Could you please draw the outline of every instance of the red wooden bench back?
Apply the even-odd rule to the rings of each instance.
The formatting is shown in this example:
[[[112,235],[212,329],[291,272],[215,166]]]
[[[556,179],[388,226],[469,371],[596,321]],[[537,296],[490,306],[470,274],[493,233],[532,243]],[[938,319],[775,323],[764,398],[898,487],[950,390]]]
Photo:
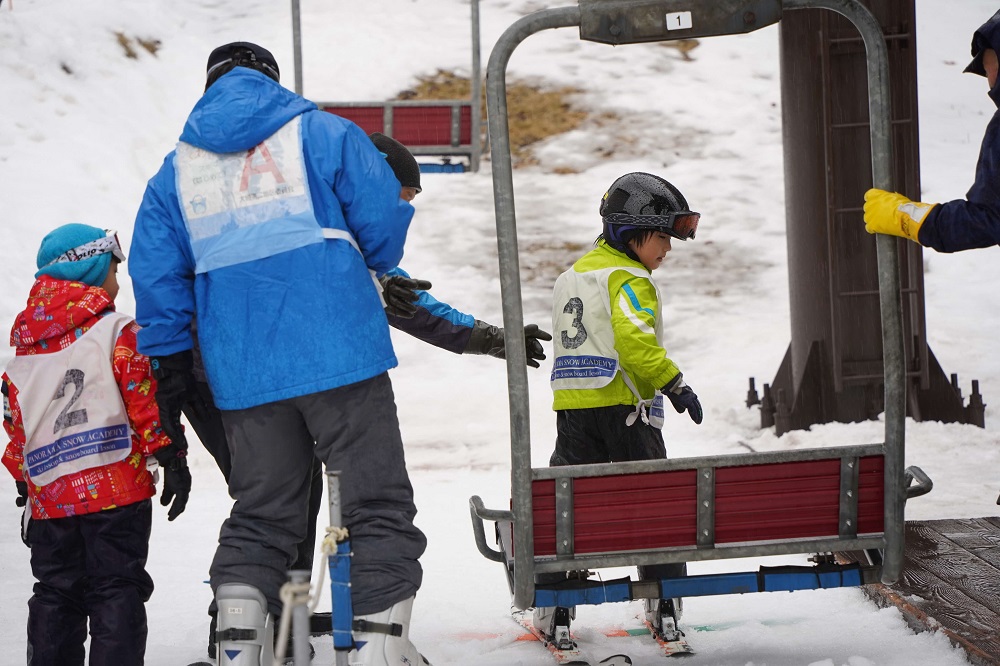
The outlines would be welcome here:
[[[841,459],[835,459],[722,467],[715,468],[715,544],[826,537],[839,537]],[[577,478],[573,480],[574,553],[581,554],[673,547],[696,546],[697,496],[697,470],[688,469],[651,473]],[[882,456],[861,457],[858,472],[858,534],[883,532],[884,477]],[[556,555],[555,479],[541,479],[532,482],[535,556]]]
[[[394,106],[392,112],[392,127],[391,136],[408,147],[414,148],[426,146],[452,146],[452,106],[429,102],[425,105],[413,106]],[[383,105],[353,106],[324,105],[322,109],[352,121],[358,125],[368,134],[375,132],[386,133]],[[459,111],[459,129],[458,138],[460,146],[470,146],[472,134],[471,127],[471,105],[461,105]]]

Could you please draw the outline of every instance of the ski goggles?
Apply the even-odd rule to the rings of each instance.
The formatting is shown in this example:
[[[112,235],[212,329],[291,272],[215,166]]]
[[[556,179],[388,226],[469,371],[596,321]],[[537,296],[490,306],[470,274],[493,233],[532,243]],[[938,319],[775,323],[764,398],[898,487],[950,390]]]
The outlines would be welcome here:
[[[83,261],[108,252],[112,253],[115,258],[122,262],[126,260],[118,239],[116,231],[112,230],[105,230],[107,235],[103,237],[68,250],[48,263],[45,267],[64,262]]]
[[[638,227],[655,228],[681,240],[694,239],[700,217],[700,213],[689,211],[680,211],[676,212],[667,212],[660,215],[632,215],[625,213],[614,213],[607,215],[603,218],[606,223],[617,225],[634,225]]]

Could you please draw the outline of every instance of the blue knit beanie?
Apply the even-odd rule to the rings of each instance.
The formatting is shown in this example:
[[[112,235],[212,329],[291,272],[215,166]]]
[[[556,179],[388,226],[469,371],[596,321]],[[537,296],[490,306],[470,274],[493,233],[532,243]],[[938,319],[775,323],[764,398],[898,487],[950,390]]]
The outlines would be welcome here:
[[[100,286],[106,280],[112,257],[112,252],[105,252],[81,261],[65,261],[47,265],[67,251],[108,235],[103,229],[79,223],[71,223],[56,228],[44,237],[38,252],[36,264],[39,270],[34,274],[37,279],[44,275],[63,280],[82,282],[90,286]]]

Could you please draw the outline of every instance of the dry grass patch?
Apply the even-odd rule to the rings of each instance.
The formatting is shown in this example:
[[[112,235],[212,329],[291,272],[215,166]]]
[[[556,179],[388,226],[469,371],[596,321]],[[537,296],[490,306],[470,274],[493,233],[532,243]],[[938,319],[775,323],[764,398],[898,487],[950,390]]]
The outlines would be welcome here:
[[[513,166],[523,166],[537,164],[537,159],[531,154],[531,146],[539,141],[577,128],[589,118],[588,112],[574,107],[570,98],[583,92],[571,87],[547,88],[542,85],[508,80],[507,89],[508,120]],[[471,83],[469,78],[460,76],[450,71],[438,70],[435,74],[419,78],[416,86],[399,94],[396,99],[419,100],[469,99],[471,95]],[[485,91],[484,87],[482,97],[484,126],[480,130],[485,134],[486,110]]]
[[[592,243],[582,243],[570,241],[552,240],[531,240],[520,243],[520,265],[522,277],[526,283],[538,286],[550,287],[561,274],[570,268],[575,261],[593,247]],[[594,233],[596,239],[599,230]]]
[[[148,38],[135,37],[133,45],[133,39],[128,37],[124,32],[116,31],[114,33],[117,42],[122,48],[126,57],[130,59],[138,59],[138,53],[137,48],[142,48],[152,55],[156,55],[161,44],[160,40]]]

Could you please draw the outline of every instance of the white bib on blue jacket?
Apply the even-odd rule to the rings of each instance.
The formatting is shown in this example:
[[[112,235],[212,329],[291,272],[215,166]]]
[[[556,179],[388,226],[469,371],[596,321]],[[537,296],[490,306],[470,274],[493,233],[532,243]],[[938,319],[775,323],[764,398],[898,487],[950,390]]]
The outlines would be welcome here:
[[[316,217],[309,189],[301,138],[301,116],[295,116],[272,136],[250,150],[235,153],[217,154],[183,142],[178,143],[174,159],[177,194],[195,257],[197,273],[263,258],[323,241],[324,237]]]

